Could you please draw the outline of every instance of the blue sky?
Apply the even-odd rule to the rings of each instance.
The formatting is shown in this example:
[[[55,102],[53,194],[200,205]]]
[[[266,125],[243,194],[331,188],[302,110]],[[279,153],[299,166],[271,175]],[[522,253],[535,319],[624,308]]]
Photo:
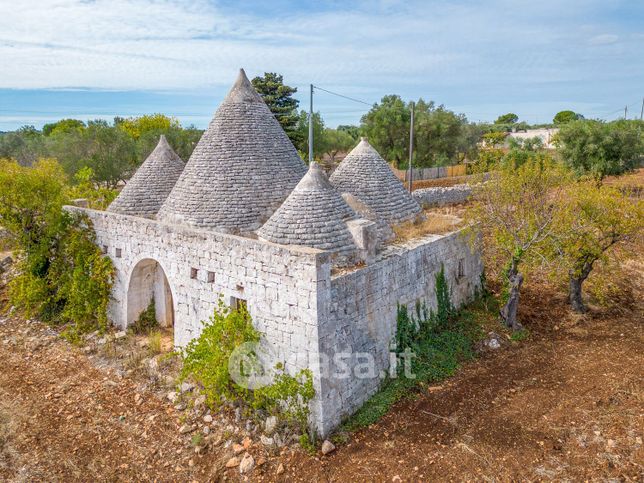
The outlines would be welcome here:
[[[644,2],[639,0],[579,0],[395,1],[340,1],[94,0],[0,0],[0,131],[26,124],[40,125],[64,117],[87,119],[161,112],[178,118],[184,123],[204,128],[242,66],[250,77],[269,71],[282,73],[287,83],[296,87],[304,108],[310,83],[372,103],[394,92],[408,99],[431,99],[474,120],[492,120],[500,114],[511,110],[530,123],[550,121],[558,110],[570,108],[590,117],[613,119],[623,114],[624,105],[629,105],[629,117],[639,115],[644,89]],[[369,107],[318,92],[314,103],[329,126],[357,122]]]

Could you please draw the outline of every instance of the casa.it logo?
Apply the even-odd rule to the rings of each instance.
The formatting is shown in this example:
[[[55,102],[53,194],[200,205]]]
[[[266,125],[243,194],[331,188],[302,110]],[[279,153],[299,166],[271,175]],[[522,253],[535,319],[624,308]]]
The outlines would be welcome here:
[[[274,352],[269,344],[262,344],[254,342],[246,342],[236,347],[229,358],[228,365],[228,370],[231,377],[235,383],[242,387],[252,390],[266,386],[272,383],[274,376],[274,362],[276,359]]]

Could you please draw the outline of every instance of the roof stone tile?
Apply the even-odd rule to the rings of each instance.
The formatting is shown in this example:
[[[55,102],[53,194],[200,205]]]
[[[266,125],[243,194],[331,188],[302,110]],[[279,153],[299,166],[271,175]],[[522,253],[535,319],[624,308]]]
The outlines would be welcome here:
[[[168,143],[164,135],[161,135],[157,146],[141,165],[116,198],[106,210],[123,214],[154,218],[172,190],[184,169],[185,164]]]

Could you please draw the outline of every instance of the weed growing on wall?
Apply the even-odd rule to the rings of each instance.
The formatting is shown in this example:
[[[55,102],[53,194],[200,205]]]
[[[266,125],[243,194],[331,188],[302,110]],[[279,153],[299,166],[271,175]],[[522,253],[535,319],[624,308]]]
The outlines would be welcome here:
[[[372,424],[385,414],[394,403],[411,394],[415,387],[426,383],[440,381],[454,374],[462,361],[472,358],[474,342],[481,336],[474,311],[468,309],[457,312],[451,302],[449,287],[442,267],[436,275],[436,286],[437,308],[436,312],[428,310],[424,304],[417,303],[414,312],[410,314],[406,306],[399,305],[397,312],[397,329],[395,337],[395,345],[398,356],[397,377],[386,380],[380,391],[364,404],[344,425],[345,429],[352,430]],[[411,360],[411,373],[414,377],[406,377],[405,373],[403,353],[410,351],[415,355]]]
[[[312,373],[308,370],[303,370],[292,376],[285,371],[283,365],[278,364],[272,383],[253,389],[237,383],[231,375],[230,359],[236,349],[248,343],[260,343],[260,333],[253,327],[251,318],[245,307],[241,304],[237,309],[226,306],[220,298],[219,303],[208,323],[204,323],[202,334],[190,342],[183,352],[183,366],[181,371],[180,380],[192,379],[202,386],[208,404],[215,407],[219,406],[224,402],[240,402],[251,409],[278,416],[283,421],[304,431],[308,425],[309,411],[309,403],[315,395]]]
[[[153,296],[146,309],[140,314],[138,318],[129,328],[131,332],[138,335],[141,334],[148,334],[154,329],[158,328],[158,323],[156,318],[155,305],[155,301]]]

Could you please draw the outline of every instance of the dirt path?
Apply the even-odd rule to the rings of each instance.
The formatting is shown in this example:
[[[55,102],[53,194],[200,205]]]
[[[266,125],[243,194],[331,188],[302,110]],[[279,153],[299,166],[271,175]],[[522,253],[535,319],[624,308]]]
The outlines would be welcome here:
[[[644,477],[642,463],[644,360],[641,311],[627,316],[599,316],[557,326],[562,303],[528,301],[535,312],[548,309],[552,319],[542,327],[532,323],[533,339],[495,352],[465,367],[455,378],[413,400],[404,401],[378,424],[352,435],[350,442],[329,456],[313,458],[303,453],[276,455],[254,470],[250,480],[347,481],[473,480],[621,478],[634,481]],[[232,454],[222,445],[196,455],[188,436],[179,434],[180,412],[110,369],[97,368],[80,349],[73,348],[40,324],[14,319],[0,323],[0,479],[4,481],[217,481],[224,477],[239,478],[237,469],[224,470],[223,464]],[[277,477],[276,467],[283,462],[287,472]]]

